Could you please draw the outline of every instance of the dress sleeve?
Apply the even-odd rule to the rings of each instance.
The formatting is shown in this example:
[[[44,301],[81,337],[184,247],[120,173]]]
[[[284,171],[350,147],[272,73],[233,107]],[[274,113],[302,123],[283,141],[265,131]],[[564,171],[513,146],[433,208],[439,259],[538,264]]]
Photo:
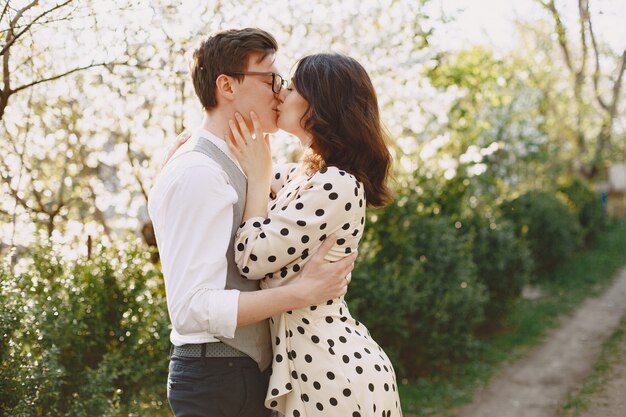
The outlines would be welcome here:
[[[295,163],[288,163],[286,164],[278,164],[274,165],[273,170],[273,174],[271,186],[271,193],[270,197],[274,199],[276,195],[285,185],[290,176],[296,169],[298,165]]]
[[[354,230],[350,225],[361,224],[364,208],[363,186],[351,175],[334,167],[321,170],[300,188],[298,195],[284,206],[270,212],[267,218],[255,217],[244,222],[237,231],[235,243],[235,260],[243,276],[249,279],[260,279],[279,270],[299,258],[305,257],[319,247],[327,235],[334,233],[340,238],[329,254],[333,259],[339,259],[355,249],[341,243],[342,236],[347,236]]]

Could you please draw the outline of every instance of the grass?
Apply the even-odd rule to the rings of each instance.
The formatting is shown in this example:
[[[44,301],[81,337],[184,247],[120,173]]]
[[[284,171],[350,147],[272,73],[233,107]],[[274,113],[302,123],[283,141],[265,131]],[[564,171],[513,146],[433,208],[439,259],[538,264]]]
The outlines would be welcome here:
[[[594,403],[594,399],[602,392],[602,388],[607,382],[612,366],[626,359],[626,316],[621,321],[619,328],[604,343],[600,354],[593,366],[593,370],[579,389],[570,394],[562,406],[560,412],[560,416],[565,417],[578,417]]]
[[[543,296],[535,300],[520,300],[511,312],[506,322],[507,332],[478,341],[477,354],[471,361],[454,366],[447,375],[436,375],[415,381],[402,381],[399,387],[404,412],[407,417],[454,417],[456,408],[471,401],[474,391],[487,383],[503,363],[513,361],[541,342],[549,330],[555,327],[563,316],[567,315],[586,298],[598,294],[609,285],[618,269],[626,265],[626,223],[614,222],[608,228],[606,232],[599,236],[592,247],[579,253],[571,260],[554,271],[542,286]]]

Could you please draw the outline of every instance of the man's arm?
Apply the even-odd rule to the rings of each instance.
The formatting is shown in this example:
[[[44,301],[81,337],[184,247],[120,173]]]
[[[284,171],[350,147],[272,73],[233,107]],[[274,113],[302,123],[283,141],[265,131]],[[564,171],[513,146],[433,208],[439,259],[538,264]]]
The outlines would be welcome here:
[[[225,290],[227,270],[227,263],[225,255],[228,250],[232,225],[232,208],[238,197],[235,191],[227,185],[226,180],[217,166],[194,165],[188,167],[175,179],[168,183],[169,177],[160,179],[164,182],[155,194],[151,214],[155,226],[166,290],[169,313],[174,331],[181,335],[193,335],[207,333],[217,336],[234,337],[239,290]]]
[[[318,304],[345,295],[356,255],[352,254],[337,262],[332,263],[325,261],[324,257],[336,242],[336,236],[332,235],[326,239],[304,268],[298,278],[288,285],[276,288],[246,292],[234,290],[224,290],[226,279],[226,260],[223,254],[232,249],[228,247],[230,226],[232,222],[232,205],[235,201],[229,199],[228,193],[216,193],[219,183],[202,170],[190,171],[178,189],[182,201],[189,201],[187,207],[171,208],[169,229],[176,231],[164,248],[162,261],[168,292],[172,324],[180,335],[205,331],[218,336],[233,337],[235,328],[248,325],[287,311]],[[174,258],[173,264],[166,260]]]
[[[182,334],[202,329],[216,335],[233,337],[235,327],[245,326],[287,311],[311,306],[345,295],[356,256],[352,254],[341,260],[332,264],[323,260],[336,241],[336,236],[331,235],[324,242],[303,269],[298,278],[287,286],[252,292],[240,292],[236,298],[237,290],[225,290],[214,286],[217,282],[194,293],[180,298],[178,302],[168,299],[173,326]],[[214,183],[217,179],[216,175],[203,176],[196,172],[187,187],[171,199],[179,202],[179,213],[167,216],[170,223],[167,228],[176,230],[174,242],[170,241],[169,249],[176,252],[173,257],[180,265],[181,257],[203,263],[201,275],[207,274],[225,284],[225,260],[222,256],[219,265],[207,265],[209,259],[222,250],[215,248],[229,243],[224,232],[216,233],[222,226],[232,224],[232,204],[223,200],[223,193],[213,193],[221,187]],[[196,235],[200,225],[205,225],[204,242],[190,242],[189,235]],[[186,280],[190,278],[182,269],[174,268],[171,272]],[[185,327],[177,328],[176,323],[194,322],[192,328]],[[174,147],[174,151],[188,138],[182,137]],[[162,264],[165,273],[166,260],[162,253]],[[192,275],[197,279],[198,269],[193,268]],[[183,267],[189,267],[191,262],[183,262]],[[181,288],[176,288],[177,296],[181,295]],[[191,198],[194,203],[190,206],[187,201]],[[169,157],[175,152],[169,151]]]
[[[353,270],[356,254],[352,254],[337,262],[331,263],[324,261],[324,257],[336,242],[336,236],[332,235],[323,242],[319,249],[305,266],[298,278],[288,285],[265,290],[250,292],[240,292],[237,321],[237,327],[251,324],[290,310],[298,309],[322,303],[345,295],[350,278],[349,273]]]

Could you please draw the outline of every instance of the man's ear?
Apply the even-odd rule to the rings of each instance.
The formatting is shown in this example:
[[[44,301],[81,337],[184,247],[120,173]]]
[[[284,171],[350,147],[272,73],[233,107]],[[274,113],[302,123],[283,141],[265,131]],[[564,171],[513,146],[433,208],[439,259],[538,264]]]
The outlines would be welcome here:
[[[234,85],[235,81],[234,79],[224,74],[220,74],[216,80],[216,91],[218,96],[226,100],[231,101],[234,99],[235,95],[236,86]]]

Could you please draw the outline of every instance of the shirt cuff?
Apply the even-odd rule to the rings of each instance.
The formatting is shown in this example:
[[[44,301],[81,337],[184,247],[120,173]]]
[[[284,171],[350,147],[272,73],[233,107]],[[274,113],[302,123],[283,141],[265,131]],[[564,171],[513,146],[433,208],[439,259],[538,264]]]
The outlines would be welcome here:
[[[209,333],[227,338],[234,338],[237,325],[239,290],[234,289],[230,290],[220,291],[218,296],[209,305]]]

